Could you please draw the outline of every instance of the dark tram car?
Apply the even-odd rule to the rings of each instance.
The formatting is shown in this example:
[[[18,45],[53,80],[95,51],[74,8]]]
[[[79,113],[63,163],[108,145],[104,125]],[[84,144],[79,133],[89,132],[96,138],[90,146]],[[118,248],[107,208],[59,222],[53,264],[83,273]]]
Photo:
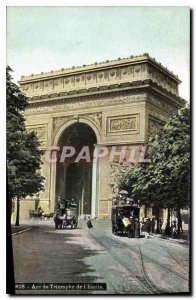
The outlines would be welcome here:
[[[118,235],[120,233],[125,234],[129,237],[127,238],[135,237],[139,237],[140,233],[139,217],[140,209],[136,206],[131,206],[130,204],[126,204],[122,206],[118,205],[113,205],[112,208],[112,217],[111,215],[112,223],[112,232],[114,235]]]

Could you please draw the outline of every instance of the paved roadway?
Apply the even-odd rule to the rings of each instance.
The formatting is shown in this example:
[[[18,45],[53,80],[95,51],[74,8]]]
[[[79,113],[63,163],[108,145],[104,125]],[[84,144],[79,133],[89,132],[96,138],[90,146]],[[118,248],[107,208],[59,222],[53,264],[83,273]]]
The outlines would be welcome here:
[[[107,291],[64,291],[60,290],[52,291],[16,291],[20,294],[58,294],[144,294],[185,293],[189,291],[189,267],[188,246],[155,238],[145,239],[146,238],[134,239],[129,239],[124,236],[115,236],[111,234],[110,222],[106,221],[94,221],[94,226],[92,230],[86,229],[86,221],[80,221],[77,229],[73,230],[55,230],[52,221],[42,221],[31,225],[31,229],[12,236],[13,243],[15,278],[16,283],[73,283],[107,283]]]

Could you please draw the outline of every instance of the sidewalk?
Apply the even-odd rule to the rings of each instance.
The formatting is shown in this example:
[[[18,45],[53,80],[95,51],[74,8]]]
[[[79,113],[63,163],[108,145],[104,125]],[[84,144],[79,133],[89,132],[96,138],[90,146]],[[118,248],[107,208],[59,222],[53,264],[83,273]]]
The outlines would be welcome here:
[[[170,241],[174,243],[178,243],[188,245],[190,240],[189,232],[187,231],[184,232],[179,235],[175,239],[169,236],[167,236],[163,234],[156,234],[154,233],[150,235],[152,236],[160,239],[164,239]]]
[[[11,230],[12,234],[20,232],[25,230],[29,228],[31,226],[25,225],[16,226],[12,225],[11,228]]]

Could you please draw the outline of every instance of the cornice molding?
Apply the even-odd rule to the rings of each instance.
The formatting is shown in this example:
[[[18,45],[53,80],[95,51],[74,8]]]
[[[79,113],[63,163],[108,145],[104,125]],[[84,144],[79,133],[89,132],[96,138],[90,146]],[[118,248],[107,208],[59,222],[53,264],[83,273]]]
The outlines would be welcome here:
[[[154,92],[162,97],[166,100],[171,101],[175,103],[180,106],[182,106],[187,102],[180,97],[178,97],[165,89],[161,86],[155,82],[151,80],[145,80],[143,81],[128,82],[117,85],[110,85],[97,88],[77,90],[69,92],[55,93],[48,95],[35,96],[29,99],[29,107],[44,106],[52,104],[66,102],[72,100],[88,99],[99,96],[101,97],[106,96],[113,94],[132,94],[144,92]]]
[[[154,65],[166,73],[178,82],[180,82],[177,75],[176,75],[171,71],[169,70],[160,63],[155,60],[157,59],[150,57],[149,53],[144,53],[144,54],[136,56],[131,55],[130,57],[124,58],[120,58],[113,60],[107,60],[103,62],[96,63],[80,66],[76,66],[78,67],[73,66],[70,68],[63,68],[59,70],[53,71],[55,70],[52,70],[48,72],[42,72],[38,74],[32,74],[27,76],[25,75],[22,76],[20,81],[18,82],[22,84],[25,81],[30,81],[43,79],[48,78],[52,78],[67,75],[72,75],[83,72],[96,71],[102,69],[108,69],[113,67],[122,66],[129,64],[139,63],[142,62],[147,61]]]

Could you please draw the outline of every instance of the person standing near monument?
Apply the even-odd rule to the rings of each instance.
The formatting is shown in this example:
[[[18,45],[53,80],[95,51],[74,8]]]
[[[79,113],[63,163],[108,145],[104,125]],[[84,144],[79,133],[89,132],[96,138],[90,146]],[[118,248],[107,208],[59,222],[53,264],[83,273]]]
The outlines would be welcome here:
[[[117,204],[118,205],[122,206],[126,204],[127,196],[128,196],[128,192],[125,190],[121,190],[119,193],[119,198]]]
[[[63,215],[65,214],[65,204],[63,198],[60,203],[60,214]]]

